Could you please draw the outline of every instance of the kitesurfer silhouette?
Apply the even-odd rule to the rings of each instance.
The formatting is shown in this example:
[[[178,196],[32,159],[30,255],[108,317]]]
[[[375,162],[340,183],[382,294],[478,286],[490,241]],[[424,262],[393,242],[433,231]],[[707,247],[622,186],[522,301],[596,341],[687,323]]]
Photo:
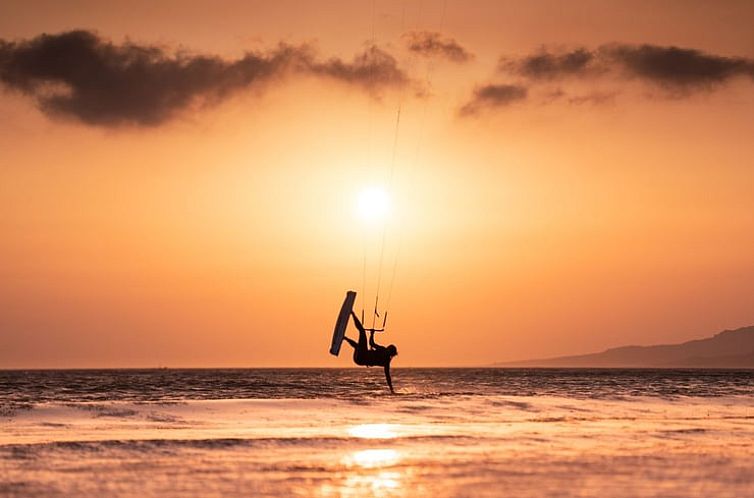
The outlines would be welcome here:
[[[398,354],[396,346],[392,344],[386,347],[375,343],[374,338],[375,329],[370,329],[365,329],[355,313],[351,311],[352,316],[356,327],[359,331],[359,340],[357,342],[347,337],[343,337],[354,349],[353,361],[358,365],[370,367],[373,366],[383,366],[387,383],[390,389],[391,393],[394,393],[390,372],[390,361]],[[366,333],[369,330],[370,334],[368,344]]]

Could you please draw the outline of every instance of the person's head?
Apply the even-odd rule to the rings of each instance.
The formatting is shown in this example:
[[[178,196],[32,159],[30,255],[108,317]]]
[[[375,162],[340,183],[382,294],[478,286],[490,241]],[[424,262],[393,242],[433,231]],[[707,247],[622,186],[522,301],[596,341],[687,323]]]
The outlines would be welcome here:
[[[386,348],[388,353],[391,358],[397,356],[398,352],[396,346],[392,344],[391,344]]]

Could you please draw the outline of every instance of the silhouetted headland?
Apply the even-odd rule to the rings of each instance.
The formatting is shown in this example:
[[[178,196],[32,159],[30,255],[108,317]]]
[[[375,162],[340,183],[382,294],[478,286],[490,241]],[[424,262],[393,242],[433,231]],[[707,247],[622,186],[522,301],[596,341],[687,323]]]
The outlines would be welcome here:
[[[709,338],[689,341],[679,344],[647,346],[627,346],[608,349],[604,352],[581,355],[496,363],[495,366],[528,367],[580,367],[603,368],[717,368],[754,369],[754,325],[733,330],[725,330]]]

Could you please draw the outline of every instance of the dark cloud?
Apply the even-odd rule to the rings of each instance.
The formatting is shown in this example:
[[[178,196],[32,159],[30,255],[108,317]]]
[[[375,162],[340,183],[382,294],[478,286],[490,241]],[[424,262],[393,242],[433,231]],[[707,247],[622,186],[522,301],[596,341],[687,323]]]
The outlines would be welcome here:
[[[507,106],[515,102],[526,99],[528,92],[527,88],[519,85],[501,84],[497,85],[493,84],[489,84],[476,88],[470,101],[461,108],[460,114],[465,116],[477,114],[482,110],[488,108],[495,108]]]
[[[708,88],[724,83],[735,77],[744,76],[754,77],[754,60],[740,57],[727,57],[706,53],[699,50],[669,46],[616,44],[602,45],[594,51],[584,48],[563,52],[551,52],[543,49],[538,53],[516,59],[502,58],[499,66],[501,70],[522,76],[530,80],[551,80],[569,77],[585,77],[610,72],[621,77],[636,78],[661,86],[672,91]]]
[[[322,63],[309,61],[306,68],[315,74],[326,76],[352,84],[360,85],[370,89],[386,86],[395,86],[408,83],[408,78],[398,66],[396,59],[390,54],[375,46],[370,46],[362,53],[357,55],[349,64],[337,58],[332,58]]]
[[[499,71],[519,77],[524,84],[516,85],[505,84],[501,85],[490,84],[477,88],[467,104],[461,108],[461,115],[477,114],[481,109],[504,106],[527,97],[527,87],[540,89],[541,104],[560,102],[577,105],[586,104],[600,105],[613,102],[620,92],[621,81],[637,79],[661,88],[667,97],[685,97],[696,91],[713,89],[739,77],[748,77],[754,79],[754,60],[742,57],[728,57],[708,53],[695,49],[644,44],[636,45],[614,43],[603,45],[593,50],[582,47],[574,50],[557,52],[544,49],[530,55],[517,58],[501,57],[498,66]],[[575,94],[571,95],[561,88],[551,88],[549,83],[569,79],[578,82],[576,86],[570,85]],[[596,89],[592,84],[596,78],[606,75],[613,76]]]
[[[470,61],[474,56],[455,40],[451,38],[444,38],[440,33],[434,32],[420,31],[418,32],[411,32],[404,35],[408,50],[423,56],[430,57],[443,57],[455,62],[462,63]]]
[[[575,105],[582,105],[586,104],[597,105],[609,104],[614,102],[617,96],[617,92],[591,92],[591,93],[576,95],[567,98],[567,103]]]
[[[538,53],[518,59],[501,58],[499,65],[500,70],[516,73],[530,79],[554,79],[572,75],[583,75],[593,70],[594,54],[586,49],[581,48],[570,52],[558,53],[552,53],[543,49]]]
[[[127,43],[116,45],[91,32],[78,30],[51,35],[44,34],[31,39],[17,42],[0,41],[0,82],[35,99],[42,111],[49,115],[71,118],[93,125],[116,126],[129,124],[147,126],[163,123],[190,107],[215,103],[237,92],[261,87],[275,78],[293,74],[309,74],[327,77],[374,91],[384,86],[405,84],[408,80],[391,56],[375,47],[370,48],[349,63],[336,58],[320,61],[311,47],[282,45],[265,52],[250,52],[235,60],[226,60],[219,57],[168,52],[156,46]]]
[[[625,73],[672,89],[682,89],[707,88],[724,83],[735,77],[742,76],[754,77],[754,61],[747,58],[719,56],[692,49],[669,46],[665,47],[645,44],[637,46],[614,44],[604,46],[599,49],[600,57],[608,63],[619,64]]]
[[[577,93],[571,93],[566,91],[561,88],[556,88],[538,92],[534,94],[530,91],[527,99],[534,100],[539,104],[547,105],[557,102],[562,102],[571,105],[601,105],[614,103],[619,94],[613,91],[593,91]]]

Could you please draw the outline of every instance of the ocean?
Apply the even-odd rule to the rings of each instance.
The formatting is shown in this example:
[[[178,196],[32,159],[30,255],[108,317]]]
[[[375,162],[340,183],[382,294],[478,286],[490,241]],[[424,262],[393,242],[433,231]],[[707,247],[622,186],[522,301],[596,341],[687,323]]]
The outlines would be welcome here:
[[[717,370],[457,369],[394,369],[395,395],[389,395],[381,368],[362,369],[205,369],[0,371],[0,497],[217,497],[221,496],[280,497],[418,497],[739,497],[754,495],[754,371]]]

